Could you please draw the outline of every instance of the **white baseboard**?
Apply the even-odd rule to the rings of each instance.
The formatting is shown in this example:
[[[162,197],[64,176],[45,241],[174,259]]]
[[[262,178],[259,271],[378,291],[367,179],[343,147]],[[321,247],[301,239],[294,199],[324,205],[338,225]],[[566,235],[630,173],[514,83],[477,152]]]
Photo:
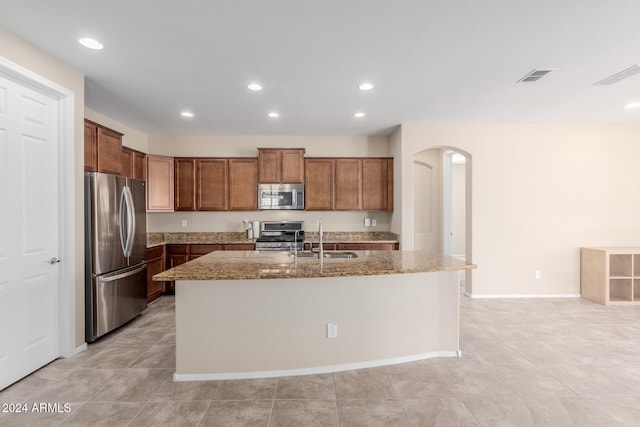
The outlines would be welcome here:
[[[579,294],[471,294],[465,291],[464,295],[470,298],[475,299],[498,299],[521,298],[579,298],[582,296]]]
[[[331,373],[359,369],[392,365],[439,357],[461,357],[461,350],[455,351],[440,351],[427,353],[411,356],[378,360],[358,363],[353,363],[315,367],[309,368],[246,372],[230,373],[222,373],[182,374],[174,373],[173,378],[174,381],[203,381],[237,379],[248,379],[278,377]]]
[[[60,356],[64,358],[69,358],[73,357],[78,354],[86,350],[87,350],[88,347],[86,342],[81,345],[75,348],[71,354],[65,355]]]

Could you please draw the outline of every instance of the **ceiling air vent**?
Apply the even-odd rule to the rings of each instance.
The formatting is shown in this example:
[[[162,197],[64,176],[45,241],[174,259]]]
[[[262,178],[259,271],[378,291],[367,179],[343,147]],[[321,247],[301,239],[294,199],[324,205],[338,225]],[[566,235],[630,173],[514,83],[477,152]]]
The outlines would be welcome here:
[[[593,85],[611,85],[616,83],[622,80],[630,77],[640,72],[640,65],[634,65],[624,70],[610,76],[604,79],[594,83]]]
[[[551,68],[549,69],[535,69],[527,74],[519,80],[517,81],[518,83],[523,82],[533,82],[538,80],[546,75],[555,69]]]

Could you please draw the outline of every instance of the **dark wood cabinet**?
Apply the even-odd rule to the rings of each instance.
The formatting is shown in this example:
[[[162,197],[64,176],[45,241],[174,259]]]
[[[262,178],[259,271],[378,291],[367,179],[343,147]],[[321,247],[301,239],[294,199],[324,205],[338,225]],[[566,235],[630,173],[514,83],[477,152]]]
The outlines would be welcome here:
[[[176,211],[196,211],[196,160],[192,158],[174,158],[175,188],[174,202]]]
[[[393,211],[393,159],[383,158],[366,158],[362,160],[362,209],[368,211]]]
[[[214,251],[223,250],[225,245],[219,244],[189,244],[189,260],[192,260],[204,255],[205,255]]]
[[[393,211],[393,158],[306,158],[305,163],[305,210],[348,210]]]
[[[85,120],[84,125],[84,170],[87,172],[93,172],[97,171],[97,125],[92,122]]]
[[[270,148],[259,148],[258,162],[259,178],[259,183],[304,183],[305,176],[304,171],[305,166],[304,161],[304,157],[305,149],[301,148],[290,149]]]
[[[334,188],[335,160],[326,158],[305,159],[305,209],[310,210],[334,210]]]
[[[361,159],[345,158],[335,159],[335,210],[362,210],[362,163]]]
[[[229,210],[245,211],[258,210],[258,198],[257,194],[258,180],[258,162],[256,158],[230,158],[228,161],[228,192],[229,196],[228,205]]]
[[[240,211],[257,210],[257,158],[175,158],[175,211],[215,211],[236,210]]]
[[[122,138],[123,134],[94,122],[85,119],[84,126],[84,161],[85,171],[93,171],[116,174],[121,174],[122,156]]]
[[[135,179],[146,180],[145,162],[146,158],[146,154],[135,150],[131,150],[133,151],[133,166],[132,177]]]
[[[121,156],[121,170],[120,175],[133,178],[134,160],[134,151],[126,147],[122,147]]]
[[[160,297],[165,291],[165,282],[152,281],[152,276],[165,270],[165,262],[164,245],[162,245],[147,249],[147,299],[149,303]]]
[[[196,161],[196,201],[196,210],[205,211],[222,211],[227,210],[228,204],[228,163],[226,159],[218,158],[203,158]]]
[[[99,127],[97,129],[97,152],[98,172],[103,172],[107,173],[120,174],[121,170],[122,134],[107,128]]]

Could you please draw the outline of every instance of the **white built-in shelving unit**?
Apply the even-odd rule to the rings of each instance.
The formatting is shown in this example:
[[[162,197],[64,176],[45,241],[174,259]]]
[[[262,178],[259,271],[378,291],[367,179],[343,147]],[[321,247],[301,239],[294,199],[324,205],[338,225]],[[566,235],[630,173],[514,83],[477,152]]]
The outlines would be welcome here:
[[[581,295],[585,298],[603,304],[640,304],[640,247],[582,247],[581,252]]]

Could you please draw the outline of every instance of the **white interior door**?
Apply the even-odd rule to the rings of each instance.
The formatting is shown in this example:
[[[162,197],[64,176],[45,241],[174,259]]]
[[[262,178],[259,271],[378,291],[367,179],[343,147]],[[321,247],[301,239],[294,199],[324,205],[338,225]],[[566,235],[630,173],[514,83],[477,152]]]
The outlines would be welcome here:
[[[0,390],[60,356],[59,264],[55,261],[59,255],[59,175],[58,100],[0,76]]]

